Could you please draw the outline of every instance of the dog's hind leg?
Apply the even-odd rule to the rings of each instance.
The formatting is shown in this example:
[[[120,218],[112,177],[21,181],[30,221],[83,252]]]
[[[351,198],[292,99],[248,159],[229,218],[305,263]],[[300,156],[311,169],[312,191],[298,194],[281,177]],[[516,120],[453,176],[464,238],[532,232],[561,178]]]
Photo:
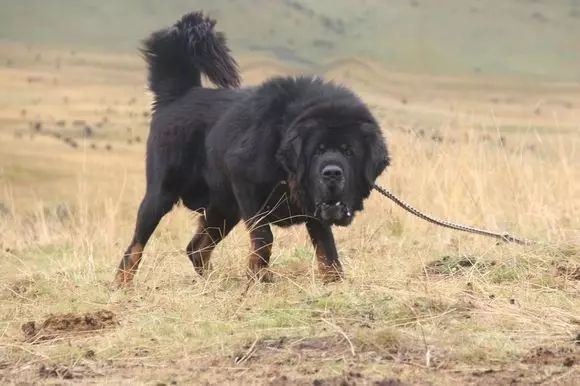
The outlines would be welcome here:
[[[188,245],[186,249],[187,254],[198,274],[202,275],[210,266],[209,260],[212,252],[219,242],[224,239],[240,219],[230,218],[221,214],[216,209],[208,208],[205,212],[204,216],[200,217],[199,224],[197,232]]]
[[[168,193],[162,193],[152,194],[148,191],[142,201],[139,208],[135,230],[133,238],[120,263],[113,283],[118,286],[122,286],[130,284],[139,266],[144,248],[147,242],[163,216],[170,211],[178,198]]]

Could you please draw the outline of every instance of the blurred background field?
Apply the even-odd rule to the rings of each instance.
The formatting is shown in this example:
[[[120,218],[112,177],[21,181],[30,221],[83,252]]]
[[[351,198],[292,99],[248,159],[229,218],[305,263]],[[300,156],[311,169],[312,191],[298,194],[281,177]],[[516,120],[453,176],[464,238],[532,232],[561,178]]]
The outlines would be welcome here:
[[[448,0],[443,3],[431,0],[360,0],[321,0],[317,1],[283,0],[278,1],[264,0],[175,0],[168,2],[145,0],[112,1],[62,0],[48,2],[41,0],[14,1],[2,0],[2,38],[27,42],[121,51],[134,51],[135,43],[151,31],[174,21],[176,16],[194,9],[202,9],[217,19],[236,52],[263,53],[294,65],[320,65],[336,59],[355,56],[376,60],[395,71],[452,74],[487,73],[497,75],[540,77],[558,80],[580,80],[580,44],[577,38],[580,34],[580,3],[576,0],[518,0],[512,1]]]
[[[0,1],[0,371],[1,383],[64,382],[82,383],[343,384],[487,384],[523,383],[573,384],[578,375],[580,319],[580,43],[580,2],[576,1],[309,1],[29,1]],[[202,8],[217,19],[241,65],[245,85],[257,84],[270,76],[314,73],[349,86],[367,102],[380,121],[392,151],[392,166],[378,180],[416,206],[439,216],[544,241],[538,246],[496,245],[494,241],[436,228],[412,217],[375,194],[351,227],[335,231],[347,275],[346,282],[323,286],[315,277],[314,255],[303,228],[276,230],[273,261],[274,285],[249,285],[244,274],[249,246],[247,233],[240,225],[214,253],[215,271],[206,279],[197,278],[183,251],[195,228],[196,216],[180,207],[164,218],[148,248],[134,289],[114,292],[108,286],[132,231],[137,207],[144,190],[144,143],[147,138],[151,99],[145,88],[145,69],[137,50],[140,40],[153,30],[168,25],[185,12]],[[82,314],[107,311],[114,316],[104,320]],[[64,318],[66,327],[50,326],[51,315]]]

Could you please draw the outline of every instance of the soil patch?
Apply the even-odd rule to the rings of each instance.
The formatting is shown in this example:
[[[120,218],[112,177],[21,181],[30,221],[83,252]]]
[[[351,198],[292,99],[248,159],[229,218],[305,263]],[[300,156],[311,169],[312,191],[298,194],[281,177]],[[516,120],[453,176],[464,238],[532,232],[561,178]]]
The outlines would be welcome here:
[[[318,360],[326,358],[353,358],[360,359],[371,357],[377,360],[392,361],[398,363],[404,363],[426,365],[426,355],[429,355],[429,367],[435,367],[440,368],[445,362],[445,355],[441,350],[432,346],[428,348],[429,354],[425,347],[415,342],[400,340],[394,342],[392,337],[387,341],[381,336],[374,337],[375,344],[369,344],[365,339],[355,338],[351,341],[347,341],[344,337],[337,335],[333,336],[316,337],[294,340],[284,337],[274,340],[265,340],[256,342],[252,345],[246,345],[236,356],[234,361],[238,364],[247,360],[254,361],[262,358],[271,358],[278,354],[286,354],[285,357],[291,361],[294,358]]]
[[[569,280],[580,281],[580,265],[569,262],[561,262],[556,265],[556,275],[565,278]]]
[[[475,257],[469,256],[444,256],[441,258],[431,262],[425,266],[424,273],[428,275],[432,275],[451,276],[464,273],[468,270],[477,269],[475,270],[483,271],[488,268],[488,264],[478,261]]]
[[[14,282],[10,285],[6,287],[6,292],[8,296],[15,298],[33,298],[37,296],[37,291],[35,287],[35,282],[31,279],[22,279]]]
[[[359,384],[367,384],[375,386],[402,386],[409,385],[396,378],[388,378],[381,380],[377,380],[373,382],[369,382],[369,380],[360,373],[354,372],[350,372],[342,376],[333,377],[327,378],[323,378],[319,379],[317,378],[312,381],[312,386],[355,386]]]
[[[75,379],[80,379],[93,377],[99,374],[97,374],[87,366],[80,364],[74,366],[58,365],[50,365],[42,364],[39,368],[38,372],[40,377],[45,379],[48,378]]]
[[[42,341],[50,340],[78,334],[88,333],[101,330],[113,328],[118,325],[117,317],[113,312],[105,310],[99,310],[99,311],[80,314],[71,313],[59,315],[49,315],[47,319],[41,322],[31,321],[25,323],[21,326],[26,341],[34,343]]]
[[[234,360],[235,364],[239,365],[245,362],[251,362],[259,360],[263,357],[270,358],[284,354],[285,362],[289,361],[294,356],[298,354],[305,359],[312,357],[316,358],[331,357],[341,357],[345,355],[351,355],[348,344],[345,339],[332,336],[321,337],[292,340],[290,338],[284,337],[272,340],[260,340],[244,345],[239,352],[234,355]]]
[[[532,350],[523,358],[522,362],[527,364],[542,365],[561,366],[570,367],[578,365],[580,362],[580,350],[573,347],[545,347],[541,346]]]

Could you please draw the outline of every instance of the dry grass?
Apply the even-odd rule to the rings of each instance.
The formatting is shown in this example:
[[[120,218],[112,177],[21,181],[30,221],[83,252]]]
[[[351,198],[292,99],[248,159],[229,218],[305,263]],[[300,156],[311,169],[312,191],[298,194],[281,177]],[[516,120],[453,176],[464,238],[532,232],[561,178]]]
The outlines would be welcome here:
[[[445,79],[382,73],[375,65],[363,70],[349,62],[328,70],[330,75],[359,90],[381,119],[392,150],[393,166],[379,180],[413,204],[440,216],[544,241],[540,246],[495,245],[494,241],[431,227],[405,213],[375,193],[350,228],[335,230],[347,277],[345,282],[325,286],[316,279],[313,251],[302,228],[276,229],[273,257],[274,285],[248,284],[244,274],[249,245],[246,231],[239,226],[214,252],[214,271],[206,278],[197,278],[183,251],[195,228],[195,215],[180,207],[165,217],[150,243],[134,289],[113,292],[108,285],[131,234],[136,208],[143,192],[143,143],[127,142],[135,137],[146,138],[147,98],[142,91],[142,69],[137,59],[45,51],[40,62],[34,60],[38,47],[27,50],[12,46],[2,50],[2,63],[10,57],[12,66],[0,68],[1,99],[0,124],[0,382],[51,382],[73,378],[75,383],[311,383],[324,384],[388,382],[398,383],[473,383],[546,382],[572,384],[577,373],[579,320],[580,212],[580,94],[578,85],[498,83],[487,79]],[[81,313],[112,310],[120,324],[94,333],[81,331],[30,343],[20,328],[27,321],[43,321],[51,314]],[[250,83],[258,82],[262,72],[270,74],[282,67],[255,61],[246,74]],[[79,118],[92,125],[103,122],[92,137],[81,139],[81,130],[70,123]],[[65,133],[80,143],[75,149],[46,133],[46,129]],[[29,121],[43,121],[40,133],[30,129]],[[56,57],[61,59],[60,70],[53,68]],[[67,120],[64,127],[55,126],[60,119]]]

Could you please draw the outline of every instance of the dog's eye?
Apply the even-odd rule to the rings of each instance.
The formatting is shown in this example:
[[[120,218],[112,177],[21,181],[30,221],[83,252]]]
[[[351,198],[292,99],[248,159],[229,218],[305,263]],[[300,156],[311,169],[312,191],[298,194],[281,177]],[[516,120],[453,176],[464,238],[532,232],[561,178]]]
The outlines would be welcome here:
[[[353,154],[352,150],[348,145],[344,144],[341,145],[341,150],[346,156],[351,157]]]

